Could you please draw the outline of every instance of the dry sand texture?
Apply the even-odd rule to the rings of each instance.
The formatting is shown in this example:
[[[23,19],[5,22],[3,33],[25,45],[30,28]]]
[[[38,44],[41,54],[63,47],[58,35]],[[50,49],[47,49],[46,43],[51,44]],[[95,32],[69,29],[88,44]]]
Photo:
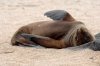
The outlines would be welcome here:
[[[89,30],[94,34],[96,34],[100,32],[100,0],[0,0],[0,66],[100,66],[100,51],[95,51],[88,49],[77,50],[73,50],[66,48],[68,49],[47,49],[40,47],[35,47],[31,48],[29,47],[14,47],[10,45],[10,40],[15,31],[20,27],[27,24],[34,22],[46,20],[50,20],[50,19],[42,15],[47,11],[57,9],[62,9],[67,11],[73,15],[76,19],[84,22]]]

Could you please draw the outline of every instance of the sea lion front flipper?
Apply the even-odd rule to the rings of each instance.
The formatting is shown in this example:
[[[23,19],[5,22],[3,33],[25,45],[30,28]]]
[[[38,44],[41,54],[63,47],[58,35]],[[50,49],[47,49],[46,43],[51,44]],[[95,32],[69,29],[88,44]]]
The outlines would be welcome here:
[[[47,37],[37,35],[27,34],[22,34],[20,35],[24,37],[24,38],[29,40],[35,42],[35,43],[45,47],[52,48],[62,48],[66,47],[64,41],[62,40],[57,40]]]

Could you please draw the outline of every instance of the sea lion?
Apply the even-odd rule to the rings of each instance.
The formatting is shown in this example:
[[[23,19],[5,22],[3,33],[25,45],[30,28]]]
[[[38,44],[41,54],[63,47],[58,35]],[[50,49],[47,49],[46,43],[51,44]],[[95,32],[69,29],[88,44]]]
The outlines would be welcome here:
[[[19,45],[32,46],[39,45],[50,48],[65,48],[75,46],[82,45],[82,44],[90,42],[94,40],[94,37],[86,27],[83,22],[78,21],[73,18],[67,11],[66,14],[64,10],[64,14],[65,13],[64,17],[60,17],[59,19],[57,18],[56,20],[56,17],[61,16],[56,14],[58,13],[54,12],[56,11],[50,11],[52,12],[48,12],[44,15],[46,15],[51,18],[54,20],[52,21],[44,21],[32,23],[21,27],[22,28],[19,28],[12,38],[11,41],[12,45]],[[54,17],[50,16],[47,15],[50,15],[50,13],[54,15],[52,16],[57,15]],[[60,14],[60,10],[59,13]],[[62,11],[61,12],[62,14]]]

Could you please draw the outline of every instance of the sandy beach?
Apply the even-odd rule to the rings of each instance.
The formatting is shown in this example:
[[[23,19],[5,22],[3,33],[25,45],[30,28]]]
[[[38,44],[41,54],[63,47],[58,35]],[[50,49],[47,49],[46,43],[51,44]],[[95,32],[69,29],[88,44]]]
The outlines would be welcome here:
[[[40,47],[39,46],[35,47],[26,47],[12,46],[10,42],[11,38],[15,32],[16,31],[22,26],[31,23],[41,21],[52,20],[43,15],[46,12],[52,10],[65,10],[68,12],[77,20],[84,22],[86,26],[91,32],[94,35],[100,33],[100,0],[0,0],[0,37],[0,66],[100,66],[100,51],[94,51],[90,49],[86,48],[87,49],[73,50],[69,49],[71,48],[61,49],[56,49]]]

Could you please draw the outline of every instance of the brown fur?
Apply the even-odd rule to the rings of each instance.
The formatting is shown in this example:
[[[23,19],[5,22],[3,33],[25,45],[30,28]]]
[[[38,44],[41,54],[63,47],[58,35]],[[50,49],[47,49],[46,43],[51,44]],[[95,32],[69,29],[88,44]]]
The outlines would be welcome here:
[[[27,25],[20,28],[19,29],[14,35],[15,36],[13,36],[11,41],[12,45],[21,45],[19,44],[24,45],[30,46],[34,44],[38,44],[44,46],[44,47],[57,48],[63,48],[67,47],[80,45],[94,40],[93,36],[91,34],[87,29],[83,23],[81,22],[76,21],[78,22],[65,22],[67,21],[59,22],[53,22],[46,21],[42,22],[38,22]],[[22,37],[21,34],[24,34],[22,33],[31,34],[34,38],[32,41],[27,39],[27,38]]]
[[[24,45],[29,46],[40,45],[45,47],[54,48],[64,48],[74,46],[81,45],[83,44],[94,40],[94,38],[89,31],[82,22],[77,21],[68,13],[64,16],[66,17],[61,18],[64,20],[52,21],[47,21],[32,23],[27,25],[20,28],[19,29],[14,35],[11,40],[12,45]],[[50,12],[54,14],[56,12]],[[54,18],[56,18],[55,16]],[[56,14],[57,16],[57,13]]]
[[[63,19],[63,21],[66,21],[71,22],[76,21],[68,12]]]

